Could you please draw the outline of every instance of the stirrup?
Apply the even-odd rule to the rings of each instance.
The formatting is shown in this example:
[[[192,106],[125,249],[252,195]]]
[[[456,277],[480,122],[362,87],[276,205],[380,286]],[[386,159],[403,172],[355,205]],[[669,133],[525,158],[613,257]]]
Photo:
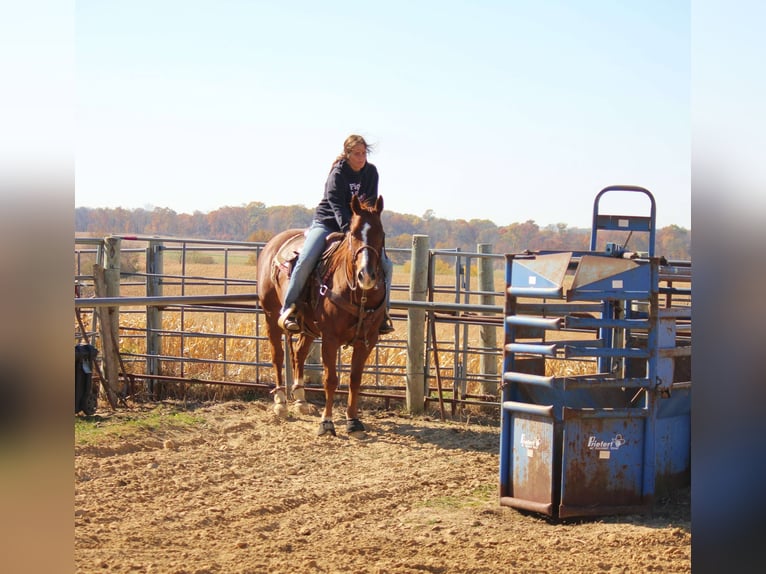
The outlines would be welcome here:
[[[295,305],[293,304],[286,310],[281,314],[278,320],[278,326],[285,331],[292,332],[299,332],[301,329],[299,325],[296,321],[294,315]]]
[[[379,334],[384,335],[392,333],[396,330],[389,315],[387,310],[384,317],[384,321],[381,324],[379,330]]]

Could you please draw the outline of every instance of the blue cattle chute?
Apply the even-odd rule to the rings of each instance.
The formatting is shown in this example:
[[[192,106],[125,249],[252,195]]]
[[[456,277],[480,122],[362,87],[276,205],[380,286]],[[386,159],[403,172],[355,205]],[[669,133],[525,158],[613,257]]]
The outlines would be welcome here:
[[[650,512],[656,499],[675,488],[690,484],[690,439],[691,375],[680,366],[691,357],[691,269],[654,256],[655,202],[648,190],[633,186],[611,186],[595,197],[591,251],[523,253],[506,255],[506,275],[500,459],[500,504],[533,511],[557,518]],[[604,192],[641,192],[650,199],[650,216],[600,215],[597,204]],[[643,232],[649,234],[649,253],[628,252],[627,245],[608,242],[603,251],[596,251],[599,231]],[[552,368],[570,362],[589,365],[585,374]]]

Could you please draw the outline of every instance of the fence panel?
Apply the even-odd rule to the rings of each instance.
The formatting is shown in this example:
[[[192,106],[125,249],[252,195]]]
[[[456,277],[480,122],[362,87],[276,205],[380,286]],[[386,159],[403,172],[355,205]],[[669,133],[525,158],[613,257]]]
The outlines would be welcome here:
[[[120,376],[114,387],[123,397],[150,398],[175,397],[227,398],[250,390],[267,391],[275,386],[262,315],[257,305],[255,273],[257,259],[265,243],[122,235],[105,238],[75,238],[75,273],[76,343],[86,338],[98,348],[102,343],[96,310],[107,307],[117,308]],[[405,401],[408,381],[407,362],[418,336],[424,365],[424,407],[431,403],[450,404],[453,416],[461,404],[498,405],[498,368],[503,352],[494,342],[496,328],[502,328],[502,292],[495,292],[492,284],[502,285],[502,255],[490,253],[485,244],[474,254],[453,250],[429,250],[427,301],[409,301],[412,250],[388,249],[396,264],[392,290],[392,315],[397,331],[381,339],[368,362],[363,381],[363,394]],[[109,259],[120,279],[112,298],[95,297],[94,266],[104,266]],[[309,392],[321,392],[321,363],[316,353],[307,362]],[[421,332],[409,333],[406,325],[411,310],[425,310],[426,322]],[[350,366],[350,349],[338,351],[342,393]],[[118,244],[119,253],[108,259],[108,251]],[[484,272],[479,286],[475,277]]]

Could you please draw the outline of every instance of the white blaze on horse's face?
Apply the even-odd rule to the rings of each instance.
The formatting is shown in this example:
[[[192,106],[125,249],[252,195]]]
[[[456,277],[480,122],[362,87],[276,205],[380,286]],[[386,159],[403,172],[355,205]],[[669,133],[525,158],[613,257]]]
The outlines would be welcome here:
[[[365,245],[369,245],[368,235],[370,228],[370,223],[365,223],[362,228],[361,232],[362,240]],[[367,251],[368,250],[364,250],[363,255],[363,265],[367,267],[369,257]]]
[[[369,254],[369,249],[362,249],[360,253],[360,269],[357,275],[359,285],[361,288],[366,290],[375,287],[376,281],[375,271],[371,266]],[[362,241],[364,245],[368,245],[368,234],[371,228],[370,223],[366,223],[362,226],[361,233]]]

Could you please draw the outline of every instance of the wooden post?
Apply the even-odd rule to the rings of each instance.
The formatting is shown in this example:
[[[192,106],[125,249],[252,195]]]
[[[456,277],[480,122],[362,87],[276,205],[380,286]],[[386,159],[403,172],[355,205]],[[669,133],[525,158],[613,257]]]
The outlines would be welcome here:
[[[116,405],[116,390],[118,386],[119,374],[119,359],[117,355],[117,343],[111,328],[112,321],[111,314],[111,308],[101,307],[95,311],[99,318],[99,322],[102,345],[102,361],[104,365],[104,385],[110,404]],[[105,270],[101,265],[95,264],[93,268],[94,283],[96,296],[100,298],[106,296]]]
[[[160,362],[158,357],[162,354],[161,349],[161,338],[159,332],[162,327],[162,312],[160,308],[155,306],[147,306],[146,313],[146,364],[147,374],[154,375],[160,375]],[[163,252],[163,245],[161,241],[151,240],[146,250],[146,297],[162,296],[163,290],[161,277],[164,271]],[[147,379],[146,384],[147,392],[154,394],[157,383],[156,379]]]
[[[413,414],[418,414],[424,412],[425,402],[425,309],[408,309],[407,338],[407,363],[406,367],[407,377],[406,405],[409,412]],[[412,235],[411,275],[409,295],[410,301],[426,301],[427,293],[427,268],[429,243],[427,235]]]
[[[105,244],[106,258],[104,272],[106,294],[101,296],[112,297],[120,297],[120,264],[121,238],[117,237],[109,236],[105,238]],[[118,341],[119,325],[119,307],[109,307],[109,311],[111,322],[111,328],[114,341]]]
[[[485,293],[494,292],[494,277],[493,260],[489,258],[480,258],[478,269],[479,288],[481,292],[481,305],[495,305],[494,296]],[[496,349],[497,344],[496,327],[491,325],[483,325],[480,329],[481,348],[489,352]],[[480,371],[486,377],[496,379],[498,371],[496,358],[488,354],[480,354]],[[498,391],[498,380],[493,381],[486,381],[482,383],[484,395],[496,395]],[[484,254],[492,253],[492,245],[484,243],[477,246],[477,252]]]
[[[106,294],[101,296],[112,297],[120,297],[120,291],[121,243],[121,238],[112,236],[108,236],[104,239],[106,260],[105,261],[104,276]],[[118,306],[108,307],[108,313],[106,313],[113,343],[108,347],[109,352],[113,353],[113,363],[116,365],[115,372],[119,372],[119,316],[120,310]],[[114,378],[111,382],[114,389],[118,389],[118,379]]]

